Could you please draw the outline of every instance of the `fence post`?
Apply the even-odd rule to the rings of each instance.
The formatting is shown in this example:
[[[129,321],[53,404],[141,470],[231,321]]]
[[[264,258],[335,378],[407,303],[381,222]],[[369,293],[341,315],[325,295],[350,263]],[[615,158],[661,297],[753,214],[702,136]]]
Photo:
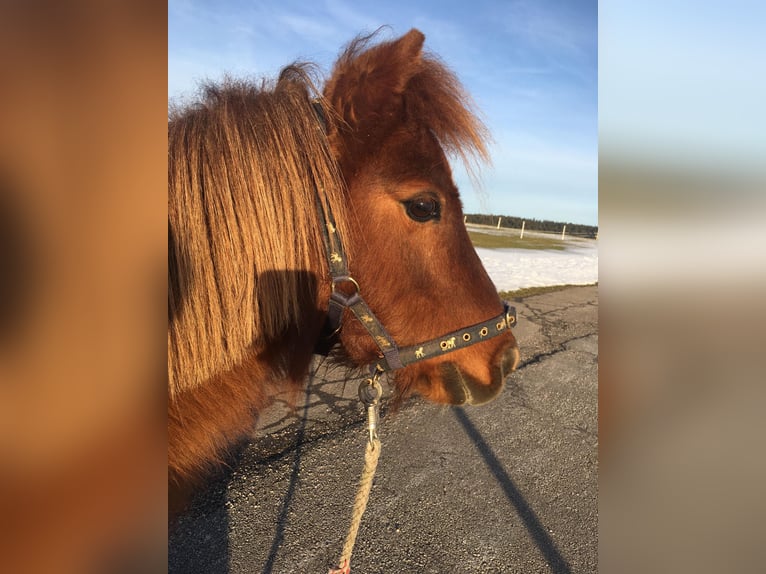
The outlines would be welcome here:
[[[495,228],[500,229],[500,225],[502,217],[499,217],[498,220],[497,227]]]
[[[565,237],[566,225],[564,225],[562,231],[561,239],[563,240]]]
[[[520,235],[520,239],[523,239],[524,232],[525,226],[525,221],[523,221]]]

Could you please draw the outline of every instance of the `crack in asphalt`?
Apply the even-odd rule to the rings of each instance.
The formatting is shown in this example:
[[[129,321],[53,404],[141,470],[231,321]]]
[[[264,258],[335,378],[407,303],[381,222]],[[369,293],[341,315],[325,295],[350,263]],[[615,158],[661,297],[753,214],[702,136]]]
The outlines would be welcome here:
[[[543,360],[565,351],[572,350],[565,347],[573,342],[589,338],[597,334],[597,332],[592,332],[584,335],[581,335],[567,339],[557,344],[555,344],[551,350],[539,353],[527,360],[522,362],[517,369],[518,372],[529,366],[538,364]],[[580,351],[594,356],[594,359],[598,355],[587,351]]]

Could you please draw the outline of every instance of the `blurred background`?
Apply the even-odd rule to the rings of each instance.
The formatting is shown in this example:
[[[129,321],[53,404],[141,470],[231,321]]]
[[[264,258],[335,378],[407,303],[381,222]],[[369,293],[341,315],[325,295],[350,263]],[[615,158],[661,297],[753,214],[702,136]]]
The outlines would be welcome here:
[[[0,3],[0,297],[0,572],[157,572],[166,569],[165,321],[166,301],[166,7],[154,2],[12,2]]]
[[[3,2],[0,13],[0,459],[0,572],[151,572],[165,569],[165,355],[167,43],[167,6],[149,2]],[[605,572],[730,572],[759,570],[765,559],[759,520],[766,512],[764,442],[763,296],[766,278],[764,73],[766,9],[758,2],[635,2],[604,0],[598,4],[599,228],[601,312],[600,423],[601,450],[600,569]],[[512,3],[496,2],[498,12]]]
[[[600,432],[600,568],[605,572],[735,572],[761,569],[765,558],[759,521],[766,510],[766,497],[760,487],[766,480],[766,461],[763,456],[764,418],[761,413],[766,393],[762,351],[766,282],[766,150],[765,125],[766,78],[759,72],[764,58],[766,10],[761,3],[736,0],[732,2],[599,2],[599,97],[600,345],[599,408]]]

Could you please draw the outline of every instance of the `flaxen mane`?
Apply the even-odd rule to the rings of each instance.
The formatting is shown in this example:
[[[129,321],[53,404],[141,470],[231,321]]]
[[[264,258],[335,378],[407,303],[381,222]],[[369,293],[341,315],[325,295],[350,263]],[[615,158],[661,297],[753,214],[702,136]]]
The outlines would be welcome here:
[[[275,84],[259,86],[228,80],[220,86],[206,86],[200,102],[171,112],[168,125],[169,161],[169,383],[171,397],[235,367],[250,353],[255,353],[300,319],[300,298],[307,292],[306,278],[312,273],[318,278],[326,275],[317,209],[317,189],[333,209],[341,234],[344,228],[344,193],[339,171],[327,148],[326,138],[312,106],[312,85],[303,67],[286,68]]]

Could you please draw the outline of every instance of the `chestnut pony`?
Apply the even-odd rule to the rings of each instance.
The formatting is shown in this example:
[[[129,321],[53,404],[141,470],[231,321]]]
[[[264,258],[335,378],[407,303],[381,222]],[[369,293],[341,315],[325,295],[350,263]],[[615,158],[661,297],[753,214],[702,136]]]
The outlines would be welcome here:
[[[424,34],[414,29],[399,39],[372,45],[370,37],[354,39],[337,61],[321,96],[315,93],[305,66],[288,66],[274,84],[255,85],[230,80],[205,87],[201,101],[169,113],[169,476],[171,493],[186,490],[252,429],[255,414],[277,393],[304,384],[314,350],[327,320],[331,299],[354,312],[337,313],[334,329],[346,361],[356,365],[376,364],[379,370],[395,370],[393,384],[397,398],[416,393],[438,403],[481,404],[500,392],[505,376],[517,365],[519,354],[510,326],[512,320],[472,246],[464,226],[461,201],[445,154],[456,155],[469,165],[473,159],[487,159],[486,134],[458,80],[439,60],[423,52]],[[401,356],[385,353],[393,347],[402,350]],[[340,237],[337,250],[327,236]]]

